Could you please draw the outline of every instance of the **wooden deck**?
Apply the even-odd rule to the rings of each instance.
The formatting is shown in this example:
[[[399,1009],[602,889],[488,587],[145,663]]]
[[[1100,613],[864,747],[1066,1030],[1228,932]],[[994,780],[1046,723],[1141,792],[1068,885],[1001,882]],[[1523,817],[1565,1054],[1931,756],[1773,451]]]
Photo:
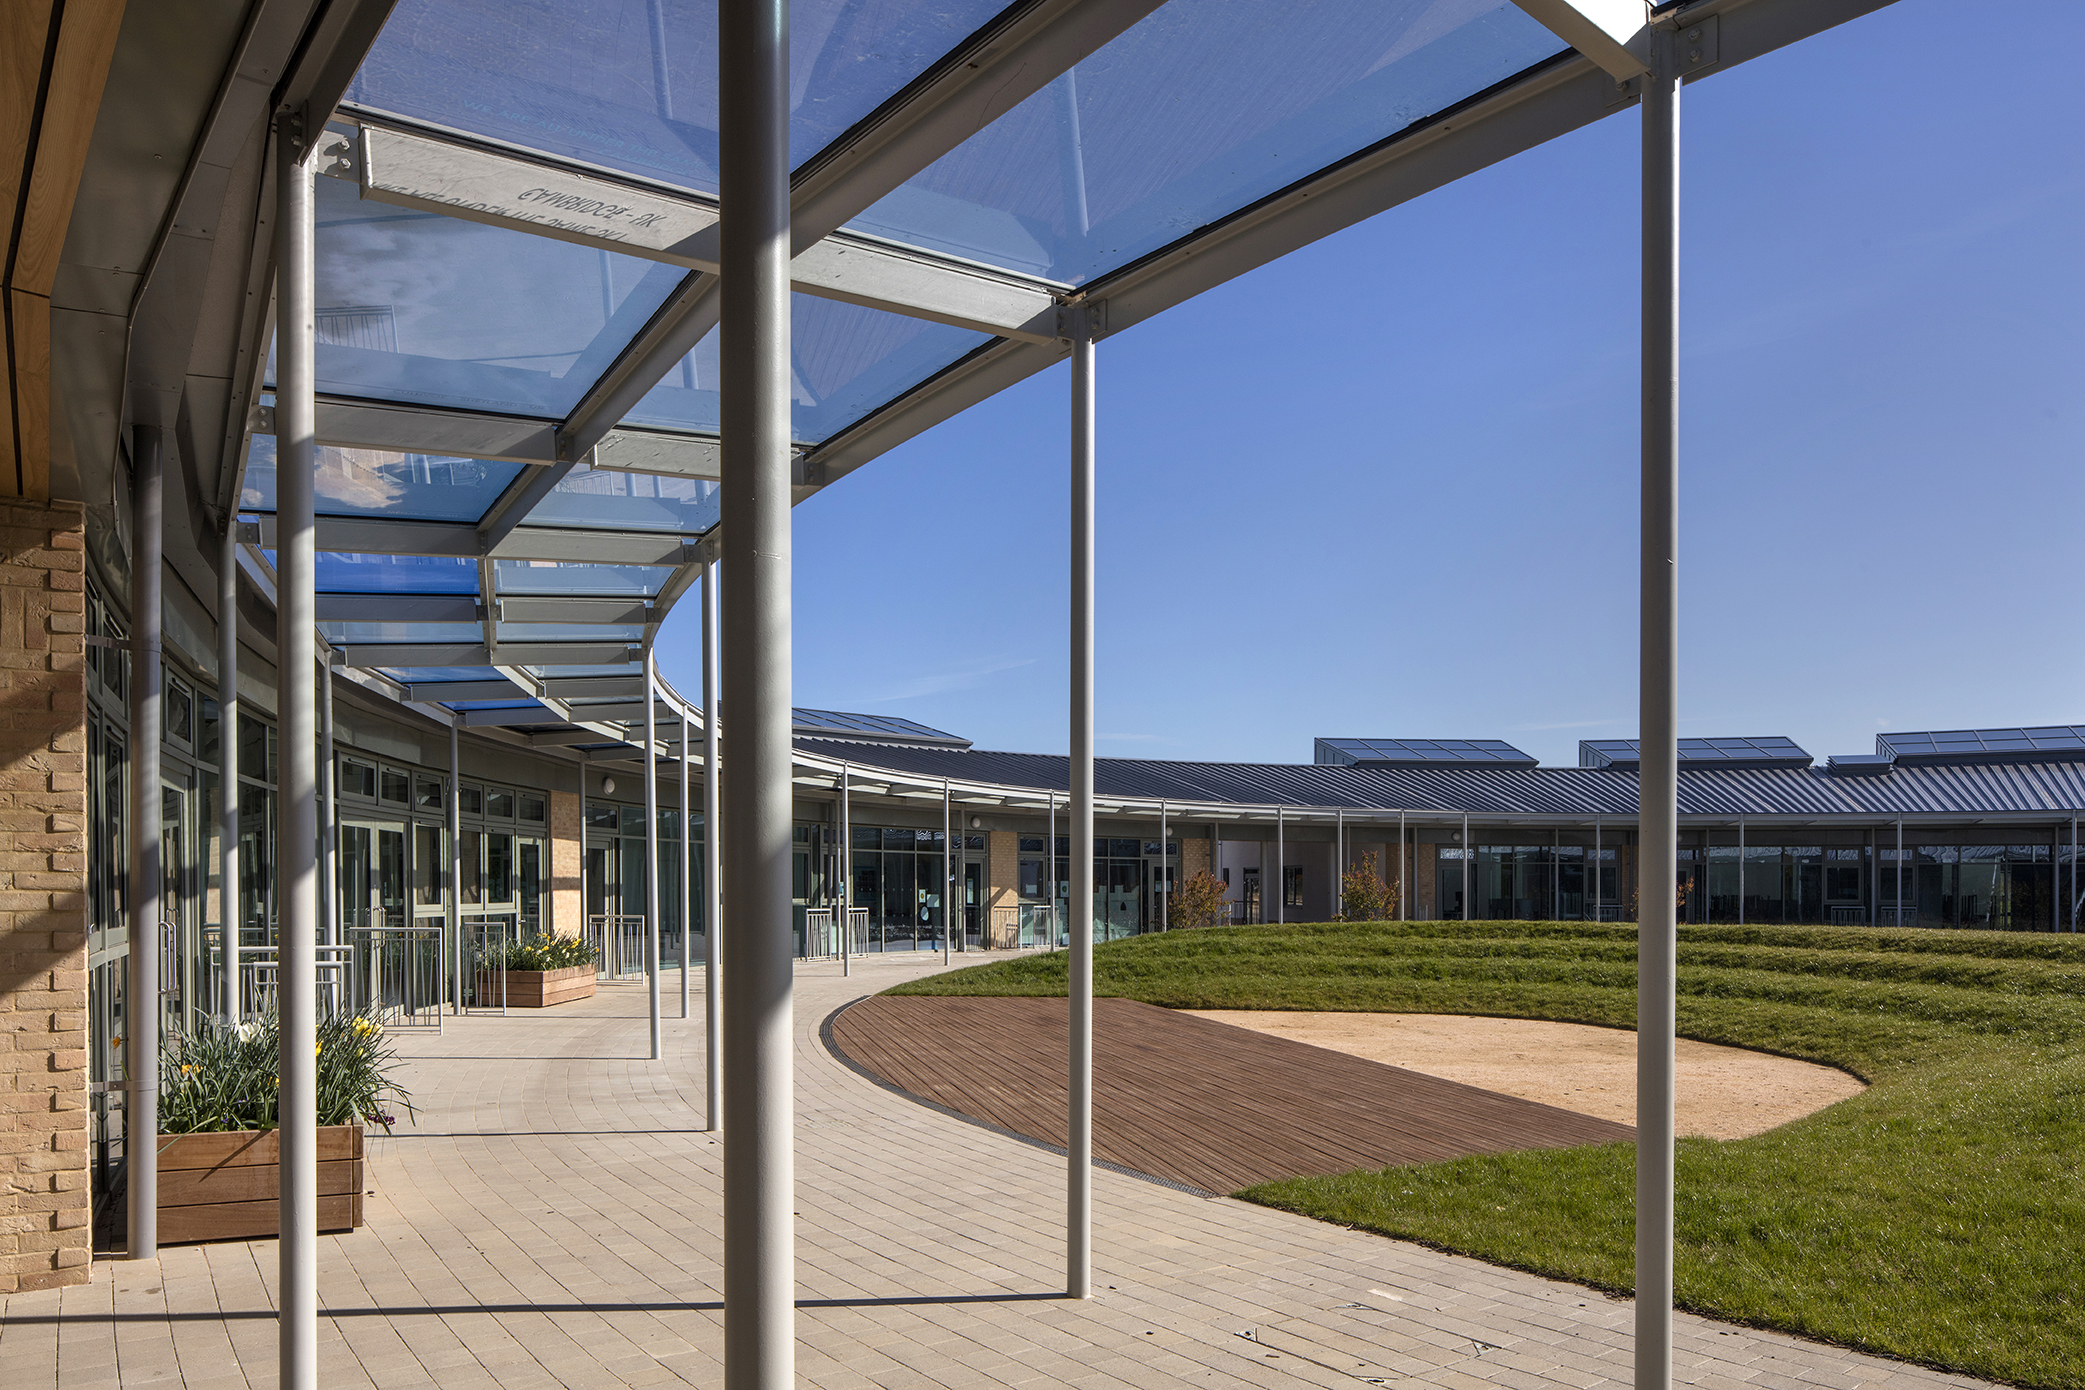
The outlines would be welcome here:
[[[1486,1153],[1634,1140],[1632,1127],[1129,1000],[1095,1000],[1095,1158],[1207,1192],[1226,1193],[1279,1178],[1428,1162]],[[830,1037],[841,1055],[897,1088],[981,1121],[1060,1148],[1066,1144],[1068,1003],[1065,999],[873,996],[836,1015]]]

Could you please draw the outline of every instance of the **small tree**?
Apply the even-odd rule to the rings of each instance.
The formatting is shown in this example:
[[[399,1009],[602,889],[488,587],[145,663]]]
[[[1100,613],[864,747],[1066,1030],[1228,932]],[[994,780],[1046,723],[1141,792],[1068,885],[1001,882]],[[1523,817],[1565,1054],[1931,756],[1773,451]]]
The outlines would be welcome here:
[[[1222,924],[1227,916],[1228,885],[1205,869],[1197,871],[1182,882],[1168,897],[1168,926],[1178,928],[1210,927]]]
[[[1349,867],[1343,875],[1343,910],[1338,920],[1353,922],[1391,919],[1396,915],[1400,899],[1400,886],[1385,882],[1377,872],[1375,852],[1365,853],[1360,862]]]

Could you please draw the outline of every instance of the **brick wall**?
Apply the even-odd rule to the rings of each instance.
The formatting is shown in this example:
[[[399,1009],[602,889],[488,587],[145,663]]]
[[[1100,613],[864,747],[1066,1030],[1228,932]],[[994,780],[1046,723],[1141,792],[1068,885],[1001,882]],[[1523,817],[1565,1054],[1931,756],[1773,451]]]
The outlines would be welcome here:
[[[551,791],[550,796],[551,923],[545,929],[566,936],[579,936],[584,926],[580,798],[577,793]]]
[[[89,1184],[86,1031],[84,560],[82,513],[76,506],[8,500],[0,504],[0,1108],[0,1293],[86,1282],[91,1268],[91,1193]]]

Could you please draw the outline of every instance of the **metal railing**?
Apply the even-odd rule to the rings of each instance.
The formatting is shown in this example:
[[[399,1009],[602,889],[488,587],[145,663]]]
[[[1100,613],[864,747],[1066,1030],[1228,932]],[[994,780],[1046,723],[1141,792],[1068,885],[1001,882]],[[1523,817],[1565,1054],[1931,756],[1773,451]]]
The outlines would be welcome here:
[[[841,936],[834,919],[834,908],[806,909],[804,933],[799,952],[799,959],[837,959],[841,952]],[[858,957],[868,953],[870,910],[862,908],[846,909],[847,947],[849,954]]]
[[[597,976],[604,979],[615,979],[644,973],[646,957],[646,918],[641,914],[592,914],[586,920],[586,939],[596,950]]]
[[[465,1011],[506,1013],[508,1002],[508,981],[504,963],[507,952],[519,943],[520,935],[516,922],[512,917],[494,916],[462,919],[462,928],[465,933],[465,946],[470,966]]]
[[[385,926],[378,912],[376,924],[346,928],[345,935],[349,952],[354,1007],[373,1013],[388,1028],[441,1030],[444,987],[443,927],[439,926]]]
[[[241,1016],[248,1018],[271,1011],[278,1005],[278,947],[271,945],[242,947],[240,959]],[[351,945],[322,945],[317,946],[316,1016],[323,1020],[354,1006],[350,979],[353,949]]]

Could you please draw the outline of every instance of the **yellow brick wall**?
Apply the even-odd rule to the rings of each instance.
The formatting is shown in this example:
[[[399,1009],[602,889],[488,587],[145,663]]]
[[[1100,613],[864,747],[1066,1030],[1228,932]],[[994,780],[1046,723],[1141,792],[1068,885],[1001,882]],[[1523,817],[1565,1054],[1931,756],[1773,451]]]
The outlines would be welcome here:
[[[579,935],[584,926],[583,867],[580,827],[580,796],[576,793],[552,791],[550,795],[551,930],[560,935],[573,936]]]
[[[91,1266],[86,1010],[84,574],[83,516],[77,505],[11,501],[0,507],[0,775],[0,1293],[87,1282]]]

